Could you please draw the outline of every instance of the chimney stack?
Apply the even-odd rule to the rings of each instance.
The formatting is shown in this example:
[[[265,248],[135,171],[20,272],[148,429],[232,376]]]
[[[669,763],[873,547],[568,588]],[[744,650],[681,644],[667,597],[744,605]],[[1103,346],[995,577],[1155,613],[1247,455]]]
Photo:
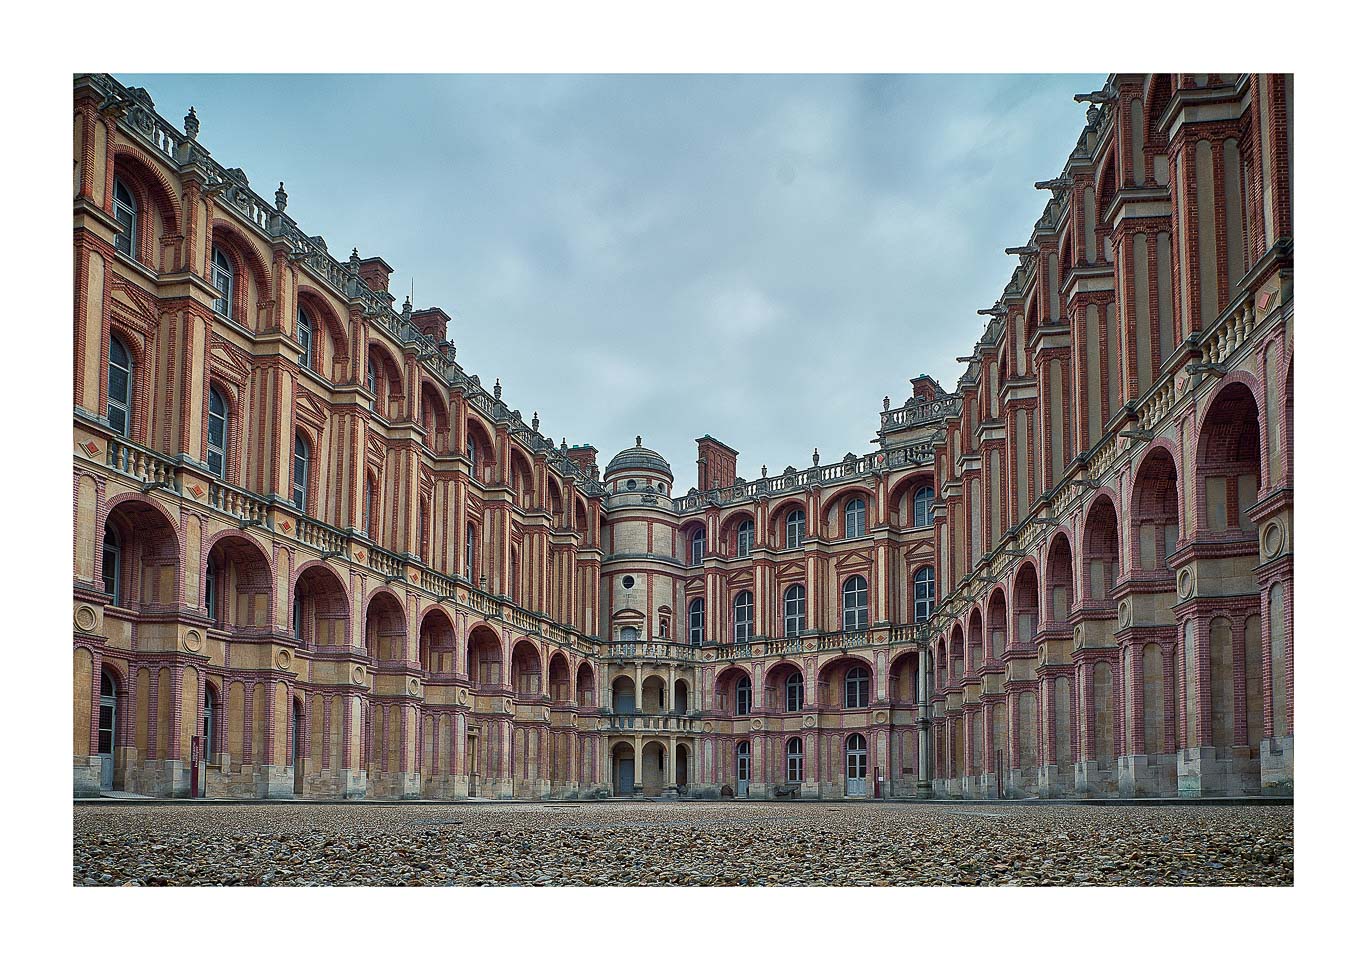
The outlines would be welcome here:
[[[389,279],[394,270],[380,257],[371,257],[360,261],[359,270],[361,279],[374,293],[389,293]]]
[[[431,307],[421,310],[413,310],[412,315],[412,320],[416,327],[424,334],[434,337],[439,343],[447,339],[447,327],[451,318],[440,307]]]
[[[735,481],[738,452],[720,441],[706,434],[696,440],[698,447],[698,490],[703,491],[732,485]]]

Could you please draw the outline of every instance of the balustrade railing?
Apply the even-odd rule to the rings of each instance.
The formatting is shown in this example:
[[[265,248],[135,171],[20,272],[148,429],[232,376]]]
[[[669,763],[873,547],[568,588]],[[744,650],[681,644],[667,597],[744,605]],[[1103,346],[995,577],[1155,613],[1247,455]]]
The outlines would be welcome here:
[[[324,523],[305,517],[300,517],[295,528],[296,538],[301,542],[315,548],[324,554],[339,554],[344,553],[348,537],[343,531]]]
[[[209,486],[208,501],[211,507],[245,522],[249,525],[260,525],[271,528],[269,503],[263,498],[225,484],[211,482]]]
[[[110,438],[107,446],[106,463],[110,468],[143,484],[156,484],[173,488],[176,482],[174,462],[167,457],[119,438]]]

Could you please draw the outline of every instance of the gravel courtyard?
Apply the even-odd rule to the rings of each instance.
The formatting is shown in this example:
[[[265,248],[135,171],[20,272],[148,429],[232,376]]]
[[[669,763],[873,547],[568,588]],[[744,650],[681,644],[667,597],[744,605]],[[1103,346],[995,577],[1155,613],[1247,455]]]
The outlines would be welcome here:
[[[407,805],[78,805],[74,811],[74,885],[1290,885],[1293,880],[1293,807],[1170,806],[1158,807],[729,803],[635,803]]]

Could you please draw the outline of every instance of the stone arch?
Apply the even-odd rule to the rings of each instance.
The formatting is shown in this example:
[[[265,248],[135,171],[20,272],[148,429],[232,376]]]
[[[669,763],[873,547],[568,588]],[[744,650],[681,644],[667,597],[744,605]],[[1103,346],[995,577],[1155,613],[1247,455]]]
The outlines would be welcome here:
[[[1131,538],[1130,555],[1132,575],[1152,571],[1159,574],[1172,575],[1166,559],[1175,551],[1181,528],[1181,504],[1176,463],[1171,447],[1164,444],[1152,446],[1145,454],[1136,471],[1131,491],[1130,524]]]
[[[438,604],[432,604],[421,616],[419,630],[419,658],[422,668],[432,676],[453,677],[458,673],[461,662],[458,639],[454,622],[446,610]]]
[[[296,299],[298,306],[305,308],[326,333],[332,349],[332,366],[329,379],[338,380],[345,376],[346,371],[345,367],[350,353],[346,326],[325,296],[319,291],[311,287],[300,285],[297,291]],[[318,371],[328,375],[327,366]]]
[[[643,795],[647,797],[657,797],[662,795],[666,786],[667,757],[668,749],[667,744],[657,739],[643,741],[641,752],[639,777],[643,786]]]
[[[1014,628],[1011,643],[1033,646],[1036,631],[1040,622],[1041,606],[1040,584],[1035,564],[1032,560],[1025,560],[1018,568],[1014,577],[1012,599],[1012,608],[1014,615]]]
[[[916,705],[919,700],[918,682],[919,668],[919,652],[915,649],[904,651],[893,658],[889,668],[889,697],[894,707],[910,707]]]
[[[975,604],[970,611],[968,619],[965,674],[971,674],[981,669],[985,661],[985,652],[983,618],[982,612],[979,606]]]
[[[369,656],[378,663],[407,661],[409,657],[407,645],[406,618],[403,603],[391,589],[380,587],[372,593],[366,608],[365,629],[366,649]]]
[[[655,672],[650,672],[642,677],[639,708],[642,713],[663,714],[669,712],[669,699],[671,692],[665,677]]]
[[[204,586],[203,595],[210,618],[223,629],[238,633],[266,633],[272,628],[275,595],[273,565],[265,547],[253,537],[233,528],[214,534],[205,545]],[[297,632],[291,629],[291,633],[298,639]]]
[[[516,641],[513,646],[510,660],[512,669],[511,677],[515,694],[520,698],[536,698],[542,695],[544,688],[542,672],[542,660],[540,652],[532,641],[524,638]]]
[[[755,536],[752,548],[758,545],[758,529],[755,525],[755,514],[746,508],[728,514],[723,520],[720,527],[721,547],[724,555],[733,558],[739,556],[739,549],[738,538],[741,525],[748,521]]]
[[[1196,489],[1201,509],[1197,511],[1198,529],[1211,532],[1242,531],[1249,534],[1255,528],[1247,513],[1248,509],[1256,499],[1261,485],[1261,453],[1260,410],[1255,392],[1245,380],[1233,380],[1224,384],[1207,406],[1200,423],[1196,455]]]
[[[1118,512],[1114,496],[1107,490],[1103,490],[1094,497],[1087,510],[1082,541],[1082,561],[1084,566],[1086,597],[1092,604],[1113,605],[1112,595],[1119,572],[1119,546]]]
[[[733,713],[737,706],[738,686],[743,683],[753,684],[753,678],[748,668],[739,664],[732,664],[718,672],[713,685],[715,702],[714,706],[717,711],[726,714]]]
[[[576,701],[580,707],[593,707],[597,701],[597,691],[595,674],[592,666],[587,660],[580,663],[576,673]]]
[[[1066,531],[1059,531],[1051,541],[1045,567],[1045,580],[1046,620],[1056,625],[1066,623],[1070,617],[1074,602],[1074,579],[1072,543]]]
[[[211,226],[211,248],[217,246],[222,250],[232,264],[237,278],[233,290],[232,319],[254,331],[259,331],[258,314],[263,303],[271,298],[271,273],[253,241],[234,224],[224,219],[215,219]],[[251,287],[243,281],[250,277]],[[249,288],[253,293],[253,299],[248,297]]]
[[[445,453],[449,450],[451,437],[449,407],[442,392],[431,378],[423,375],[420,379],[419,394],[419,419],[427,434],[427,446],[437,453]]]
[[[504,687],[505,672],[502,643],[494,629],[484,622],[474,624],[468,635],[466,646],[466,673],[473,687],[478,691],[498,690]]]
[[[298,640],[307,647],[345,647],[350,645],[349,615],[350,607],[348,592],[338,573],[323,560],[314,560],[303,565],[295,571],[292,602],[292,624],[296,627]]]
[[[568,659],[563,651],[557,649],[551,656],[548,663],[548,684],[547,691],[551,700],[558,703],[571,702],[573,692],[571,683]]]
[[[850,653],[843,653],[821,664],[817,676],[817,703],[813,705],[821,709],[845,709],[845,683],[850,670],[861,667],[867,672],[870,683],[870,703],[873,698],[872,691],[874,687],[875,671],[873,663],[865,657]]]
[[[1005,653],[1007,633],[1007,608],[1005,591],[1000,584],[993,588],[988,600],[985,624],[987,641],[986,650],[990,659],[1000,661]]]
[[[147,204],[149,214],[153,209],[159,214],[162,238],[179,238],[182,234],[183,217],[180,202],[175,190],[157,169],[147,162],[140,151],[122,144],[115,144],[112,149],[113,169],[114,175],[126,183],[140,206]],[[145,257],[135,255],[135,259],[146,263]],[[108,194],[112,208],[112,189]],[[139,230],[144,227],[144,223],[138,223]]]
[[[764,705],[771,710],[781,712],[797,712],[806,708],[805,674],[800,665],[794,660],[784,658],[770,665],[764,673]],[[790,679],[794,680],[797,699],[795,707],[790,704],[788,694]]]

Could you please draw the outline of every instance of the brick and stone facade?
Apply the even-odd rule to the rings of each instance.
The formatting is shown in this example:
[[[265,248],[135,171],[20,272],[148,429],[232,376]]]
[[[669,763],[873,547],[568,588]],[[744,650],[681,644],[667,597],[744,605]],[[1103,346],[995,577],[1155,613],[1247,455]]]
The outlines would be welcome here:
[[[98,74],[75,78],[73,787],[77,796],[115,789],[162,796],[443,798],[644,795],[811,797],[1214,795],[1289,792],[1293,783],[1291,79],[1280,75],[1114,75],[1091,96],[1086,126],[1035,228],[954,392],[917,376],[903,405],[885,399],[874,452],[738,478],[737,451],[708,434],[698,439],[697,485],[676,497],[672,467],[639,439],[600,469],[594,446],[557,444],[457,362],[446,312],[395,305],[381,257],[338,259],[289,217],[283,183],[269,201],[202,147],[194,111],[177,128],[157,114],[149,94]]]

